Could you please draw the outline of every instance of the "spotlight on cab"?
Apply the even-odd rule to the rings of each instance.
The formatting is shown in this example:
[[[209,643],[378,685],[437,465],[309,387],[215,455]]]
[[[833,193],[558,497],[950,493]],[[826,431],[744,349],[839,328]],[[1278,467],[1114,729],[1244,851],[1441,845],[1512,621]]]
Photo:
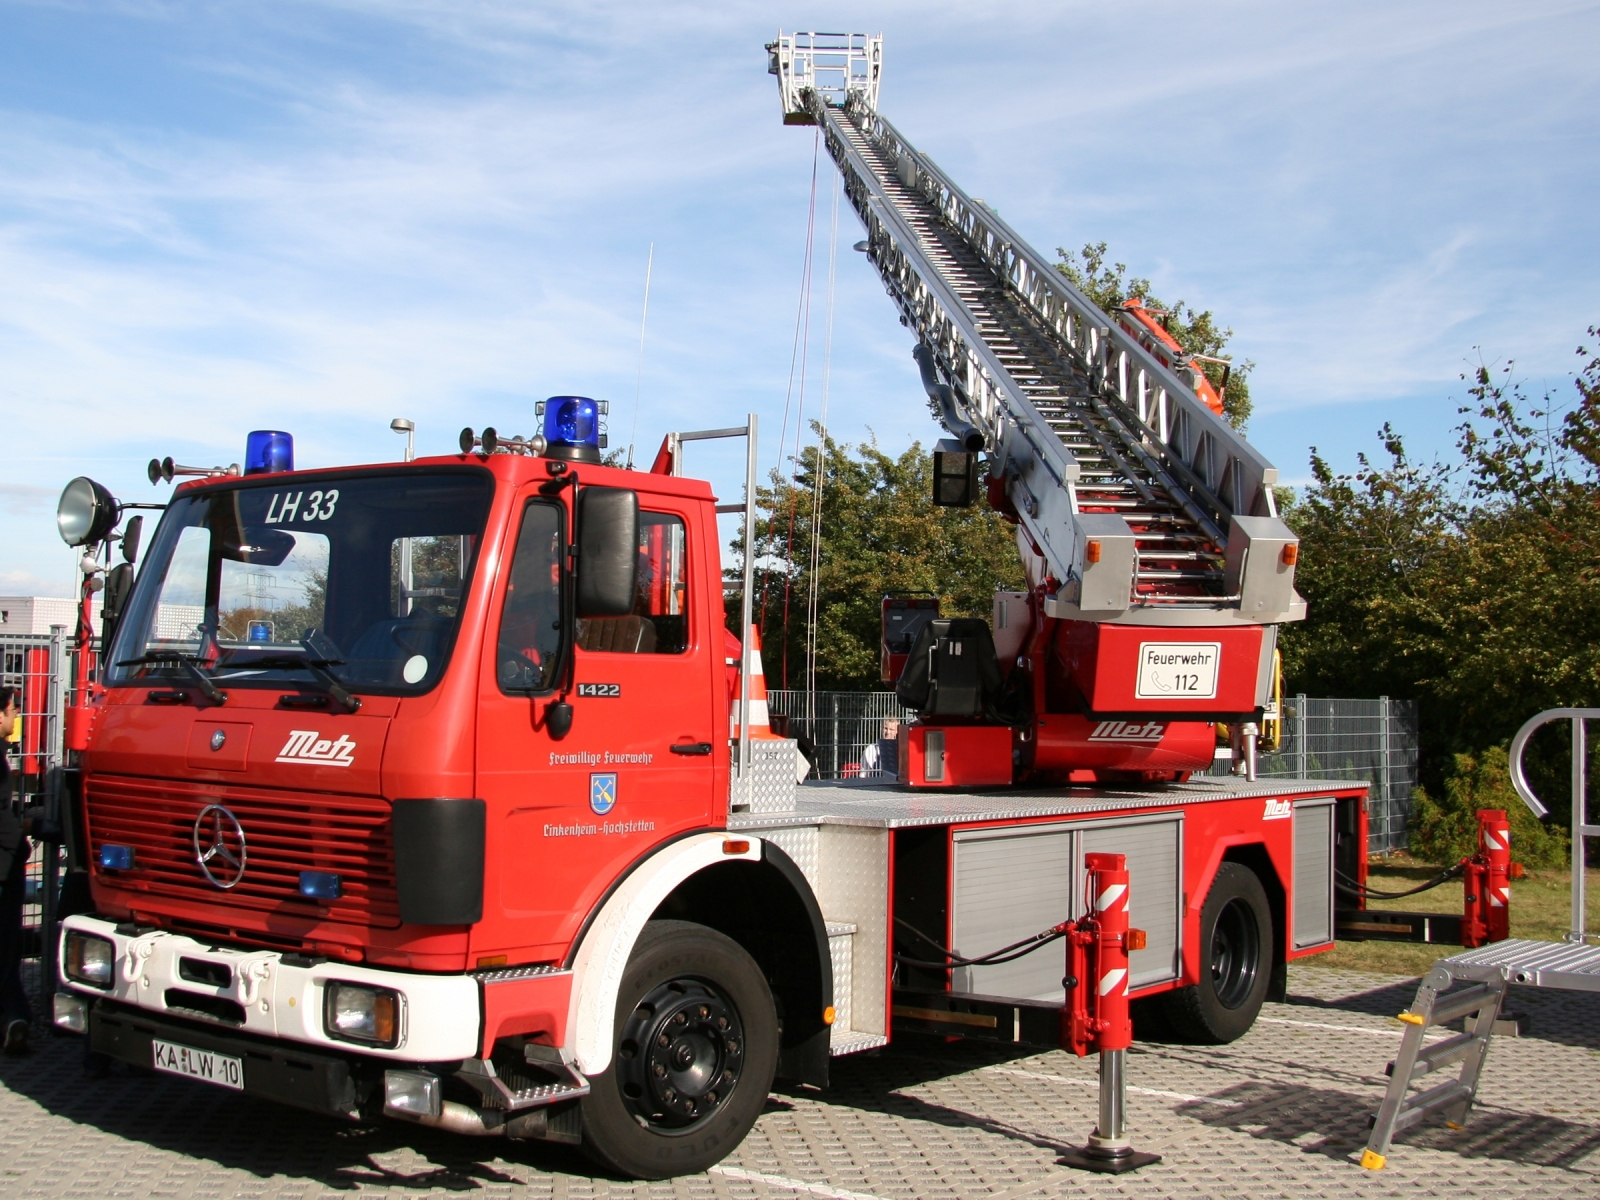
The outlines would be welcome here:
[[[117,501],[103,485],[86,477],[77,477],[65,487],[58,504],[57,520],[59,533],[65,543],[73,547],[99,544],[115,528],[119,513]]]

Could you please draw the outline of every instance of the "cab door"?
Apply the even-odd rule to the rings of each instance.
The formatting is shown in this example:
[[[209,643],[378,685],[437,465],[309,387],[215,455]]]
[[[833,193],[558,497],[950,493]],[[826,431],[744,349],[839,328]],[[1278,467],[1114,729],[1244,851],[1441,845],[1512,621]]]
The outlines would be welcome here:
[[[708,598],[693,594],[704,572],[687,502],[642,495],[634,610],[625,616],[580,619],[570,631],[561,629],[560,602],[568,515],[563,503],[532,493],[523,500],[508,547],[483,666],[477,755],[479,795],[486,801],[489,826],[485,911],[500,913],[477,928],[472,952],[479,957],[538,962],[559,957],[608,886],[651,847],[712,820],[717,742],[720,676],[706,617]],[[556,739],[545,720],[558,680],[550,678],[568,637],[574,637],[570,731]]]

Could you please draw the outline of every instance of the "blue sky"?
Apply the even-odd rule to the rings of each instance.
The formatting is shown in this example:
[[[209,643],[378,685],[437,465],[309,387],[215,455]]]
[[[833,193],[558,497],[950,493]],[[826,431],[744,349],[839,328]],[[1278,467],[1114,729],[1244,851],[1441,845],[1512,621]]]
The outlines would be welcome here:
[[[422,453],[449,451],[462,425],[531,432],[534,399],[574,391],[612,400],[612,441],[627,441],[639,383],[638,452],[647,458],[667,429],[733,424],[748,410],[762,416],[764,469],[777,463],[807,228],[813,133],[783,126],[761,46],[781,28],[861,29],[885,34],[884,111],[908,137],[1042,250],[1100,240],[1163,298],[1211,309],[1236,330],[1234,352],[1256,362],[1251,438],[1291,481],[1305,478],[1310,444],[1347,467],[1388,420],[1425,456],[1448,448],[1468,364],[1512,358],[1535,387],[1561,387],[1599,310],[1597,3],[1086,3],[540,4],[466,0],[0,3],[0,402],[4,411],[0,593],[67,594],[73,566],[51,519],[61,486],[86,472],[126,499],[156,499],[142,466],[154,454],[205,465],[239,460],[249,428],[291,429],[303,466],[373,461],[399,453],[390,417],[413,417]],[[854,243],[860,230],[848,208],[841,211],[828,401],[833,432],[896,450],[933,438],[905,331]],[[817,415],[824,372],[829,212],[838,177],[822,157],[806,418]],[[696,446],[691,463],[735,499],[741,476],[734,447]],[[646,255],[654,243],[654,272],[642,375],[637,352]]]

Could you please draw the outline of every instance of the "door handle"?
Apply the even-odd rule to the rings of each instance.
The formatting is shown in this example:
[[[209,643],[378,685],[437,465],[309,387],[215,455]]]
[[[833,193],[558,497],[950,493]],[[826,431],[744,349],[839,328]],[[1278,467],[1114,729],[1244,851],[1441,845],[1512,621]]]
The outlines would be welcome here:
[[[713,746],[708,742],[694,742],[690,743],[671,744],[670,751],[674,754],[689,756],[704,756],[712,754]]]

